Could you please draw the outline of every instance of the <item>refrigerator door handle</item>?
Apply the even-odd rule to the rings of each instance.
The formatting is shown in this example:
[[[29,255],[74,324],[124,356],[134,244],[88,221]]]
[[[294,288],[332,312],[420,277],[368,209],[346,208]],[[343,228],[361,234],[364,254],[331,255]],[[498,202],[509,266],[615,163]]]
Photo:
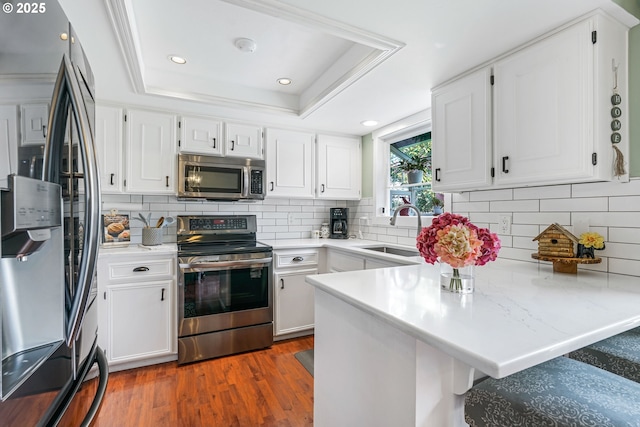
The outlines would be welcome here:
[[[78,283],[73,295],[68,316],[66,328],[66,341],[69,346],[76,340],[80,331],[96,269],[96,263],[99,245],[100,193],[96,155],[90,122],[78,80],[75,75],[71,63],[65,54],[60,67],[54,88],[49,119],[49,129],[46,147],[45,170],[44,176],[50,181],[57,182],[58,166],[54,165],[57,151],[64,145],[65,124],[67,116],[67,109],[71,107],[74,122],[77,129],[84,176],[85,203],[84,222],[84,231],[82,253],[78,268]]]

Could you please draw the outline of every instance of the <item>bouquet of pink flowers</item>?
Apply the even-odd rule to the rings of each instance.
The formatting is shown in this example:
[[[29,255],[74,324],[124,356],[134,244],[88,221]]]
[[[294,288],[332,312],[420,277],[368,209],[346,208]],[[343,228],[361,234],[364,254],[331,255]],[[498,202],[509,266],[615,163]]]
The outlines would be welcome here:
[[[467,217],[450,213],[445,213],[434,218],[431,226],[423,228],[417,238],[417,248],[427,263],[433,264],[438,261],[449,264],[453,269],[453,274],[450,285],[452,289],[461,286],[461,282],[458,269],[464,267],[472,265],[480,266],[496,259],[501,246],[498,236],[485,228],[480,228],[471,223]]]

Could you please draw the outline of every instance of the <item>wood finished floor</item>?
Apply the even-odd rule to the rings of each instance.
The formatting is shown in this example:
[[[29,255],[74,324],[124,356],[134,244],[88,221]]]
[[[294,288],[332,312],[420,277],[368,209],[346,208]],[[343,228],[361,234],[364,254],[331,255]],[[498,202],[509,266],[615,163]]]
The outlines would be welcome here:
[[[202,426],[247,427],[269,426],[292,427],[313,426],[313,378],[293,356],[297,352],[313,348],[313,337],[309,336],[275,343],[272,348],[180,366],[174,362],[118,372],[110,374],[107,392],[100,411],[92,427],[156,427],[165,426],[196,427]]]

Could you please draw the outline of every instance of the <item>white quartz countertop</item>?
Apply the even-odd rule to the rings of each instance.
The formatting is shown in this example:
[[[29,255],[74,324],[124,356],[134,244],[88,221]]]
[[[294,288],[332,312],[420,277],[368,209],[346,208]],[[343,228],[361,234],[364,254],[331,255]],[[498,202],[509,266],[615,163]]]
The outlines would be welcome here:
[[[503,377],[640,325],[640,278],[580,270],[577,275],[553,273],[551,265],[499,259],[476,269],[476,289],[473,294],[463,295],[441,291],[439,284],[439,267],[426,264],[310,276],[306,279],[308,283],[392,325],[402,331],[441,350],[468,365],[496,378]]]
[[[144,246],[140,244],[131,243],[127,245],[104,245],[100,246],[99,253],[100,258],[101,257],[109,256],[134,255],[173,254],[174,256],[177,252],[177,248],[176,244],[170,243],[153,246]]]

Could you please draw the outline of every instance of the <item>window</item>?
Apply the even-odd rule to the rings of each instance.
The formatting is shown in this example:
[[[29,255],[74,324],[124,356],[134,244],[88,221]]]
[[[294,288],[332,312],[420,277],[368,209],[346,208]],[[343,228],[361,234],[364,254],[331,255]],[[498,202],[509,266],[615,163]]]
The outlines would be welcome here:
[[[389,217],[395,212],[396,208],[406,200],[417,206],[424,217],[433,215],[435,206],[443,206],[444,195],[431,192],[431,123],[430,110],[425,110],[405,118],[372,133],[371,137],[373,146],[371,180],[375,210],[374,224],[389,225]],[[423,175],[419,182],[409,184],[407,173],[399,168],[403,160],[407,163],[412,160],[421,160],[423,167]],[[415,210],[398,212],[403,216],[397,218],[396,225],[415,225]],[[441,212],[436,208],[436,213]]]
[[[427,132],[389,144],[389,177],[390,187],[389,192],[390,212],[394,212],[397,207],[404,203],[411,203],[418,207],[422,214],[428,214],[433,212],[434,198],[431,189],[431,132]],[[410,210],[407,214],[414,215],[414,211]]]

